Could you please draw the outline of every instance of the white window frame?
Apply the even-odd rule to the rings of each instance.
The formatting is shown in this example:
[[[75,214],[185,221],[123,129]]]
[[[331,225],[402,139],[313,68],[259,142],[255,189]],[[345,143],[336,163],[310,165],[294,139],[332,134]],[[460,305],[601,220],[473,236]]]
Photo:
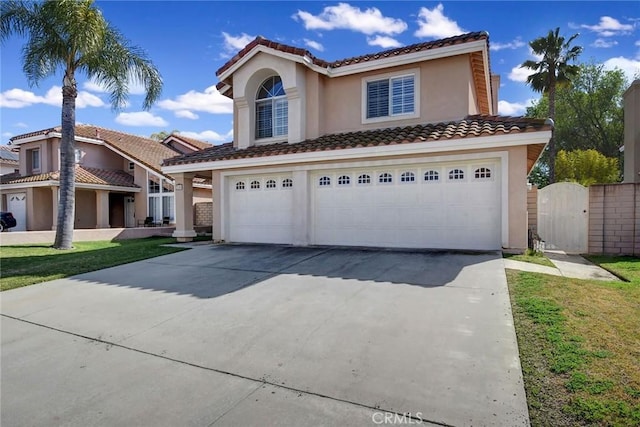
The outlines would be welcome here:
[[[248,189],[252,191],[258,191],[262,189],[262,184],[261,179],[252,179],[248,181]],[[258,187],[254,187],[254,183],[257,183]]]
[[[352,180],[350,175],[348,174],[340,174],[337,179],[336,181],[336,185],[340,187],[351,186]],[[345,179],[346,177],[346,183],[345,181],[344,183]]]
[[[433,184],[442,182],[442,174],[440,170],[434,169],[428,169],[423,171],[421,178],[422,182]],[[426,178],[427,174],[428,174],[433,177],[434,176],[438,178],[436,179],[428,179]]]
[[[291,178],[283,178],[281,184],[281,188],[285,189],[289,189],[293,188],[293,179]],[[285,185],[286,184],[288,185]]]
[[[317,187],[320,188],[331,188],[333,183],[333,180],[331,175],[322,175],[317,178]]]
[[[276,141],[285,140],[288,138],[289,130],[289,111],[287,94],[281,95],[258,99],[257,97],[259,92],[266,81],[275,77],[279,77],[283,85],[283,92],[284,90],[284,83],[279,75],[274,75],[264,79],[258,87],[254,107],[254,140],[258,143],[268,143]],[[272,122],[271,126],[272,136],[261,137],[258,135],[259,131],[258,122],[258,104],[271,104]],[[276,105],[284,100],[284,105],[286,105],[286,120],[287,124],[285,133],[275,134],[277,128],[276,123],[277,114],[276,113]]]
[[[382,171],[377,173],[376,180],[376,184],[379,185],[392,185],[394,184],[395,180],[393,172],[389,171]],[[385,175],[385,179],[389,178],[391,180],[389,181],[381,181],[383,175]]]
[[[238,191],[242,191],[246,190],[246,186],[244,181],[237,181],[235,185],[235,190]]]
[[[31,173],[39,173],[41,169],[41,157],[40,153],[41,151],[39,147],[38,148],[34,148],[29,151],[31,151],[30,155],[31,159],[30,158],[31,164]],[[37,167],[35,164],[34,160],[37,160]]]
[[[416,176],[416,172],[412,170],[406,170],[400,173],[399,183],[403,184],[415,184],[420,179]],[[410,177],[411,179],[406,179]]]
[[[362,124],[376,123],[412,119],[420,117],[420,68],[414,68],[392,73],[379,74],[361,78],[361,116]],[[409,76],[413,76],[414,80],[414,109],[413,113],[392,114],[392,97],[389,98],[389,115],[381,117],[367,118],[367,112],[368,90],[367,92],[368,83],[383,80],[390,80]]]
[[[164,198],[166,197],[170,199],[169,216],[170,223],[175,223],[175,186],[173,191],[166,191],[162,182],[166,182],[174,187],[175,183],[157,174],[147,171],[147,180],[146,178],[147,186],[146,188],[147,192],[147,216],[153,216],[155,222],[162,222],[164,218]],[[151,193],[149,190],[151,179],[151,175],[158,179],[159,189],[159,193]],[[156,218],[155,212],[151,212],[151,197],[157,200],[155,202],[159,208],[161,213],[159,218]]]
[[[366,172],[362,172],[364,173],[359,173],[358,176],[356,183],[357,185],[362,186],[367,186],[372,185],[372,180],[371,176],[374,175],[375,178],[375,174],[370,173]],[[366,176],[368,180],[368,182],[360,182],[360,178],[364,176]]]
[[[468,176],[468,172],[466,167],[456,166],[454,166],[446,169],[446,178],[448,182],[464,182],[467,180]],[[454,171],[460,171],[462,174],[462,178],[455,178],[455,176],[460,174],[455,174]],[[452,175],[453,172],[454,173],[453,176]]]
[[[494,178],[494,167],[490,165],[484,165],[480,166],[474,166],[472,167],[473,171],[472,178],[473,181],[492,181]],[[489,173],[489,176],[480,177],[476,177],[476,172],[480,170],[483,169],[485,170],[484,174]],[[484,172],[479,172],[482,173]]]
[[[277,181],[277,180],[273,178],[268,178],[270,179],[265,180],[264,186],[265,190],[275,190],[278,188]],[[270,187],[269,185],[271,182],[273,186]]]

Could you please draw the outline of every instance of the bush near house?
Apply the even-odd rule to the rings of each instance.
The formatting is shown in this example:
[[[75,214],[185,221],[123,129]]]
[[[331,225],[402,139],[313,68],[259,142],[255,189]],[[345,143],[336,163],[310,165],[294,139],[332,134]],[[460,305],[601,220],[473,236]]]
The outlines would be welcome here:
[[[640,318],[640,259],[626,257],[592,257],[592,261],[602,261],[604,267],[629,280],[629,282],[611,282],[589,281],[508,270],[507,275],[532,426],[559,426],[576,425],[621,426],[640,425]]]

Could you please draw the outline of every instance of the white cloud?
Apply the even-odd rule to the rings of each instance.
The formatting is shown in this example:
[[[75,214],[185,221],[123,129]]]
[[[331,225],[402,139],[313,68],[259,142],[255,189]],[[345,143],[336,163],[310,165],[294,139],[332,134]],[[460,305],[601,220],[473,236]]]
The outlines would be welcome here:
[[[508,75],[508,78],[513,81],[520,82],[526,82],[529,76],[535,73],[535,71],[528,68],[522,68],[518,65],[513,67],[511,71]]]
[[[225,32],[221,32],[224,39],[224,43],[223,47],[226,53],[227,57],[244,48],[248,44],[255,39],[255,36],[249,35],[244,32],[237,36],[233,36]]]
[[[604,63],[604,68],[607,70],[612,70],[618,68],[622,70],[629,81],[633,80],[635,76],[640,76],[640,60],[636,60],[623,57],[616,57],[608,59]]]
[[[534,100],[530,99],[523,103],[511,102],[500,100],[498,103],[498,112],[500,115],[513,116],[519,116],[525,113],[527,107],[533,105],[533,101]]]
[[[443,14],[444,6],[440,3],[431,10],[425,7],[421,7],[418,16],[419,29],[413,34],[417,37],[424,38],[444,38],[461,34],[467,31],[458,26],[457,22],[450,19]]]
[[[639,40],[635,42],[635,46],[636,46],[640,47],[640,40]]]
[[[225,134],[220,134],[212,130],[206,130],[201,132],[181,131],[180,135],[190,138],[212,142],[226,142],[230,141],[233,137],[233,129]]]
[[[22,122],[18,122],[14,124],[15,127],[20,128],[27,128],[29,127],[26,123]]]
[[[607,16],[601,16],[598,24],[594,25],[588,25],[584,24],[580,25],[580,28],[584,28],[597,33],[599,35],[605,37],[609,37],[617,35],[623,35],[628,34],[634,29],[634,25],[630,24],[624,24],[614,18]]]
[[[518,37],[517,38],[510,42],[504,43],[496,42],[492,42],[490,45],[490,50],[495,51],[499,51],[505,49],[516,49],[525,46],[525,43],[520,39],[522,38]]]
[[[176,117],[189,119],[194,120],[198,119],[199,117],[198,115],[188,110],[178,110],[174,113]]]
[[[601,48],[609,48],[614,46],[618,44],[618,42],[614,40],[608,40],[600,38],[597,38],[591,45],[592,47]]]
[[[183,111],[181,114],[185,115],[184,111],[192,112],[195,111],[205,112],[213,114],[231,114],[233,111],[233,101],[225,96],[221,95],[215,86],[210,86],[202,92],[198,92],[193,90],[179,96],[173,100],[167,99],[159,101],[157,105],[161,108],[173,111]]]
[[[324,51],[324,46],[320,43],[319,42],[308,39],[305,38],[304,41],[305,45],[311,48],[321,52]]]
[[[120,124],[128,126],[143,126],[164,127],[168,126],[169,123],[162,118],[163,117],[156,116],[149,112],[145,111],[137,112],[128,113],[124,112],[119,114],[116,118],[115,121]]]
[[[43,104],[55,106],[61,108],[62,104],[62,88],[59,86],[52,86],[43,97],[32,92],[17,88],[11,89],[4,92],[0,93],[0,107],[9,108],[22,108],[37,104]],[[95,107],[101,107],[106,104],[100,98],[95,95],[85,91],[79,91],[76,100],[76,108]]]
[[[2,135],[2,137],[9,138],[13,136],[13,133],[9,132],[3,132]]]
[[[380,10],[375,7],[368,8],[363,10],[357,7],[353,7],[347,3],[339,3],[337,6],[326,6],[319,15],[313,15],[308,12],[300,10],[291,17],[295,20],[301,19],[307,30],[325,30],[344,29],[362,33],[367,35],[380,34],[385,34],[389,35],[402,33],[407,29],[407,25],[403,20],[389,17],[383,16]]]
[[[403,45],[394,38],[386,36],[377,35],[374,37],[367,37],[367,43],[371,46],[379,46],[383,48],[393,48],[398,47]]]
[[[146,94],[145,86],[139,82],[131,75],[130,75],[127,82],[128,88],[128,93],[132,95],[142,95]],[[96,82],[96,81],[92,79],[84,82],[82,86],[85,90],[92,92],[101,93],[109,93],[110,91],[103,85]]]

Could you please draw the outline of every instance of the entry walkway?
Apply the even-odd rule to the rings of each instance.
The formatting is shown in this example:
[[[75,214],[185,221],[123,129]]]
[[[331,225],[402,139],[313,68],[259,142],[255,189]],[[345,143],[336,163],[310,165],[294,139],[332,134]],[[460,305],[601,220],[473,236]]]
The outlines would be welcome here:
[[[618,281],[620,279],[606,270],[590,262],[581,256],[572,254],[567,254],[562,251],[545,251],[545,255],[555,266],[555,268],[531,263],[506,259],[504,260],[505,268],[553,275],[558,276],[588,280]]]

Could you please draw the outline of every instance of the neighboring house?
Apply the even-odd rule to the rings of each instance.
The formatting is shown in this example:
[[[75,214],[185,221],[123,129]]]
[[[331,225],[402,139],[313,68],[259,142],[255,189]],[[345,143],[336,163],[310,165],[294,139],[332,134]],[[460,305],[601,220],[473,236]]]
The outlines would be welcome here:
[[[19,156],[17,152],[13,151],[11,147],[4,145],[0,145],[0,176],[4,175],[13,174],[18,171],[19,163]]]
[[[213,240],[286,244],[478,249],[525,248],[527,244],[527,176],[551,137],[551,125],[539,120],[496,116],[499,77],[490,74],[488,34],[477,32],[332,62],[321,60],[305,50],[257,37],[217,71],[220,92],[234,101],[234,141],[164,161],[163,172],[172,175],[183,189],[176,192],[176,238],[189,241],[193,236],[191,193],[193,176],[213,180]]]
[[[180,145],[181,149],[176,148],[168,142],[178,138],[174,134],[162,142],[125,133],[88,125],[76,125],[76,199],[75,228],[114,228],[143,226],[146,217],[153,217],[153,224],[160,224],[164,221],[174,224],[174,179],[159,169],[162,161],[182,153],[193,153],[194,140],[188,147]],[[0,185],[2,196],[2,209],[12,211],[18,222],[17,230],[49,230],[56,229],[59,185],[59,150],[61,134],[59,127],[37,131],[10,138],[10,144],[20,151],[19,174],[3,176]],[[211,183],[196,179],[193,201],[211,201]],[[209,144],[198,142],[204,146]]]

